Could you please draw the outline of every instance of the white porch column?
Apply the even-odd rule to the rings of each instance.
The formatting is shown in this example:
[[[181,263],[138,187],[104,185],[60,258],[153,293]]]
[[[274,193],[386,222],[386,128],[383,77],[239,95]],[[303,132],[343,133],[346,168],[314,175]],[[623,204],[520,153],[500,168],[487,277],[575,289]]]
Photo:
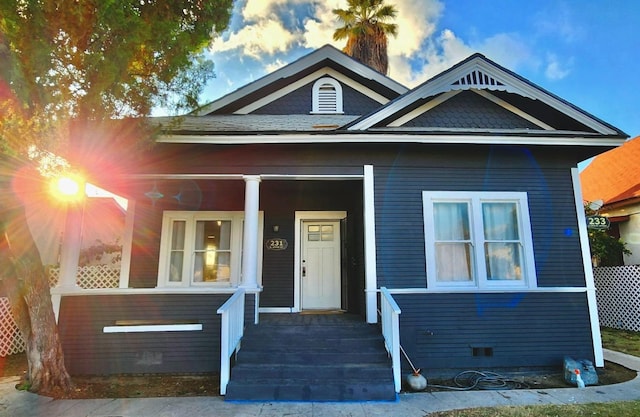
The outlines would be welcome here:
[[[129,288],[129,278],[130,270],[133,235],[136,201],[132,199],[127,199],[127,209],[125,218],[123,239],[122,246],[121,266],[120,271],[119,288]]]
[[[68,290],[78,289],[77,280],[78,265],[81,247],[82,237],[82,229],[84,205],[80,204],[70,204],[67,206],[64,232],[62,246],[60,264],[60,276],[56,287],[61,289]]]
[[[373,165],[364,165],[363,195],[364,201],[364,242],[365,264],[365,286],[366,308],[366,318],[368,323],[377,323],[377,273],[376,246],[375,223],[374,175]]]
[[[245,211],[242,266],[242,281],[241,286],[244,288],[258,288],[257,278],[258,266],[258,243],[259,207],[259,192],[260,176],[256,175],[247,175],[242,177],[245,181]]]

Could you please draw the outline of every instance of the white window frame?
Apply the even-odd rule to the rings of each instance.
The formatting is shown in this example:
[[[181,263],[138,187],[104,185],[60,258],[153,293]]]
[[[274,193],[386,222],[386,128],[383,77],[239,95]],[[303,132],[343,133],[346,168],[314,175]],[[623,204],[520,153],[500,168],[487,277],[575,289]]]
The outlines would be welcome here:
[[[504,289],[533,289],[537,287],[537,282],[533,243],[527,196],[527,192],[471,192],[449,191],[423,191],[423,206],[427,283],[428,289],[440,290],[445,289],[453,291],[475,289],[481,290]],[[472,264],[474,279],[470,282],[437,282],[436,267],[434,213],[433,205],[437,202],[465,202],[469,204],[471,239],[473,250]],[[482,204],[486,202],[502,202],[515,203],[518,210],[518,230],[522,247],[523,280],[488,280],[487,275],[484,251],[484,232],[482,214]]]
[[[333,78],[329,77],[324,77],[317,80],[312,87],[312,114],[343,114],[343,96],[341,84]],[[333,89],[335,94],[335,106],[334,110],[329,111],[321,105],[321,88],[326,85],[330,85]]]
[[[158,287],[236,287],[241,281],[241,272],[244,211],[164,211],[163,215],[158,274]],[[226,282],[193,282],[194,263],[192,257],[194,247],[196,228],[195,230],[196,221],[213,220],[231,221],[230,249],[231,253],[230,266],[230,280]],[[172,225],[174,221],[185,221],[185,240],[182,281],[169,281],[171,243]],[[260,231],[262,223],[262,218],[260,218]]]

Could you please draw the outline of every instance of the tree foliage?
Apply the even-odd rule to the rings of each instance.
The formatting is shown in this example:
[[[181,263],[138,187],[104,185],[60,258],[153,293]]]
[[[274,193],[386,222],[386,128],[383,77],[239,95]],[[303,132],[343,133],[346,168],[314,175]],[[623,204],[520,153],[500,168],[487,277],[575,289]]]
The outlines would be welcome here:
[[[72,0],[5,0],[0,3],[0,185],[3,191],[0,198],[0,290],[9,296],[13,312],[27,345],[30,384],[33,391],[53,393],[70,389],[70,381],[65,369],[49,293],[48,281],[28,227],[21,200],[16,191],[30,187],[23,180],[38,183],[38,176],[24,175],[27,161],[47,162],[54,167],[61,161],[53,155],[69,157],[85,142],[100,141],[108,146],[88,147],[72,160],[90,163],[88,151],[99,157],[107,149],[120,149],[128,141],[139,142],[154,133],[146,127],[145,119],[156,105],[182,112],[195,108],[205,83],[213,74],[213,64],[202,53],[212,36],[227,28],[233,0]],[[113,173],[105,167],[100,167],[107,175]]]
[[[350,56],[384,74],[388,73],[388,35],[396,36],[398,28],[396,24],[389,22],[397,16],[397,11],[394,6],[384,4],[384,0],[348,0],[348,9],[332,9],[342,26],[335,31],[333,36],[334,40],[340,40],[347,39],[347,43],[343,51]]]
[[[627,247],[625,242],[619,238],[612,236],[605,230],[589,230],[588,233],[589,238],[590,250],[592,261],[595,266],[617,266],[622,264],[623,260],[623,255],[631,255],[631,251]],[[586,216],[597,215],[597,212],[590,208],[588,203],[584,206]]]

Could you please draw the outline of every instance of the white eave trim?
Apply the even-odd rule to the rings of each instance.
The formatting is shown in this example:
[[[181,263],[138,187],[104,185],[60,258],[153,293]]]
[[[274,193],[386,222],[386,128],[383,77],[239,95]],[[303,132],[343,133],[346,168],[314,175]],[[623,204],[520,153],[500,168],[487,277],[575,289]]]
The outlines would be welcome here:
[[[526,135],[522,136],[486,135],[466,135],[444,134],[423,135],[417,134],[359,134],[348,133],[344,134],[322,135],[313,134],[233,135],[222,136],[218,135],[183,135],[161,136],[156,142],[163,143],[192,144],[210,144],[214,145],[231,144],[300,144],[323,143],[409,143],[432,144],[485,144],[490,145],[497,144],[520,145],[571,146],[617,147],[625,142],[625,138],[580,137],[536,136]]]
[[[345,76],[343,74],[328,67],[325,67],[282,88],[244,107],[237,110],[232,114],[248,114],[294,91],[323,77],[328,76],[333,78],[341,83],[350,87],[365,95],[381,104],[385,104],[390,100],[364,85],[356,82],[352,79]]]

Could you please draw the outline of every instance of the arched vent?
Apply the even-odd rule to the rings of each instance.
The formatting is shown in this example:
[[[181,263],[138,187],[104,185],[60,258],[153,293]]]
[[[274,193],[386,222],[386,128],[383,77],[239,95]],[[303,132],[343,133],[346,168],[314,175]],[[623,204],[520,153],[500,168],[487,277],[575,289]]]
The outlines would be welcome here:
[[[340,83],[333,78],[325,77],[315,82],[313,86],[313,96],[312,113],[327,114],[332,114],[343,113],[342,100],[342,89]]]
[[[450,85],[457,86],[461,89],[475,88],[482,89],[502,89],[506,88],[505,85],[491,76],[479,70],[473,70]]]

